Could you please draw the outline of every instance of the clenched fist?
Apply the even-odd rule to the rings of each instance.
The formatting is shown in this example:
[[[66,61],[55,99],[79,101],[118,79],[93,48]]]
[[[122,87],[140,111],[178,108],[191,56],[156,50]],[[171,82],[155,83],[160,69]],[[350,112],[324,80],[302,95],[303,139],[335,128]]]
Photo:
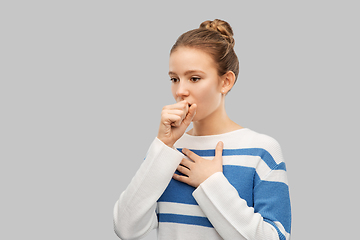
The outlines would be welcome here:
[[[162,109],[160,125],[158,134],[157,138],[161,140],[165,144],[171,148],[177,140],[183,135],[193,119],[196,113],[196,108],[197,108],[196,104],[189,105],[189,103],[185,100],[184,100],[174,104],[166,106]]]

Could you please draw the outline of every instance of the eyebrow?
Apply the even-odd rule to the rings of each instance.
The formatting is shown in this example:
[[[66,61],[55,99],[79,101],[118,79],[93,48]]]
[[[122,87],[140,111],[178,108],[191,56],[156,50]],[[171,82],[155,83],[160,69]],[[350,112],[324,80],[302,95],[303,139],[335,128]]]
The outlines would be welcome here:
[[[189,70],[185,72],[184,75],[190,75],[195,73],[199,73],[204,74],[206,73],[200,70]],[[169,73],[167,74],[172,75],[177,75],[175,72],[169,71]]]

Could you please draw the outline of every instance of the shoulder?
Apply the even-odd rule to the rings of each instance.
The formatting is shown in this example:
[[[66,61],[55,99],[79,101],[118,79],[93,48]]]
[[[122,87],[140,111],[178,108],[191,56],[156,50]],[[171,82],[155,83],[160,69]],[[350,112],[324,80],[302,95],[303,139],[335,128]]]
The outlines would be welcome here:
[[[279,148],[280,146],[279,142],[274,138],[268,135],[260,133],[251,130],[249,131],[252,131],[253,137],[252,139],[253,143],[253,144],[265,149]]]
[[[253,130],[246,128],[245,128],[240,131],[237,131],[233,133],[235,134],[231,136],[231,140],[235,140],[236,142],[241,143],[253,148],[264,148],[266,149],[275,147],[279,147],[280,145],[277,140],[270,136],[265,134],[259,133]]]
[[[268,135],[256,132],[252,130],[249,130],[249,145],[251,145],[251,148],[255,148],[260,150],[264,152],[264,154],[267,154],[271,156],[277,164],[283,162],[283,159],[281,147],[278,141],[274,138]]]

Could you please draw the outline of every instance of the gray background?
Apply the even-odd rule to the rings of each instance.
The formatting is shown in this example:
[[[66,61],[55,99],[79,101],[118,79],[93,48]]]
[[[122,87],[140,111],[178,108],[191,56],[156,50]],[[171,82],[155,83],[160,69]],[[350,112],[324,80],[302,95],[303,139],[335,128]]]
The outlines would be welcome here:
[[[219,18],[229,21],[235,33],[236,50],[241,62],[241,72],[238,82],[227,98],[227,110],[232,119],[241,125],[272,136],[280,142],[287,164],[293,212],[292,239],[346,239],[357,233],[359,192],[357,186],[359,131],[359,56],[359,6],[350,1],[128,1],[0,1],[0,107],[0,146],[1,170],[0,239],[118,239],[113,231],[112,212],[114,203],[128,184],[143,160],[149,145],[156,136],[162,106],[173,103],[168,75],[168,56],[170,48],[180,34],[196,27],[204,20]],[[156,239],[154,231],[145,239]]]

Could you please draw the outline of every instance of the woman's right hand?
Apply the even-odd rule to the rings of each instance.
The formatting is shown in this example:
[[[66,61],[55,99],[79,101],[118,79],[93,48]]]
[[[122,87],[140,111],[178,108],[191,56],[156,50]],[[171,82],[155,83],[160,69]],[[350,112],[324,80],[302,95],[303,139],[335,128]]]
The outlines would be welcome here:
[[[157,138],[161,140],[165,144],[171,148],[177,140],[183,135],[193,119],[196,113],[196,108],[197,108],[196,104],[189,105],[189,103],[185,100],[184,100],[174,104],[166,106],[162,109],[160,126]]]

